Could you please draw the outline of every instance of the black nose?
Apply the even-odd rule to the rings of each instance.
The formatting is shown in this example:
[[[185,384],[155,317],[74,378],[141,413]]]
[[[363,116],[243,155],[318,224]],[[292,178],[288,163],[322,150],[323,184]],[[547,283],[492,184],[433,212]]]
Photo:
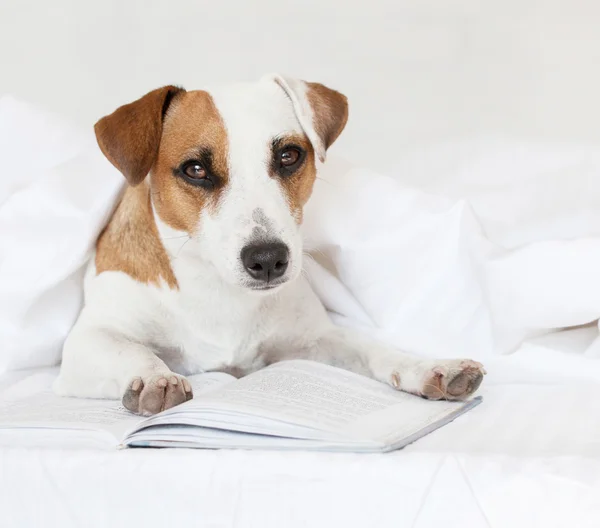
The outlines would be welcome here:
[[[284,274],[288,266],[289,251],[286,245],[282,243],[269,243],[265,244],[255,244],[244,247],[241,252],[241,260],[248,274],[254,279],[266,282],[279,278]]]

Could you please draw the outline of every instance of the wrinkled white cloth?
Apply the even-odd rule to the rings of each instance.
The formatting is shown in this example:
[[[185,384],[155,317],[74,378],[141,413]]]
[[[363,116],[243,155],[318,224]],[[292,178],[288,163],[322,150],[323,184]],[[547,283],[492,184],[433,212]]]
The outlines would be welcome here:
[[[307,242],[319,250],[313,256],[335,272],[312,283],[340,324],[357,325],[399,347],[432,356],[469,356],[482,358],[494,353],[513,352],[524,339],[555,329],[588,324],[600,317],[600,149],[582,146],[550,145],[504,140],[477,140],[436,146],[401,157],[393,177],[338,163],[325,166],[306,215]],[[587,353],[600,356],[600,340]],[[357,317],[356,304],[364,311]]]
[[[306,266],[311,283],[337,323],[360,328],[403,349],[431,356],[467,356],[479,359],[514,350],[524,338],[555,328],[585,324],[600,318],[600,162],[600,151],[584,146],[531,145],[521,142],[482,141],[443,145],[401,157],[393,178],[357,167],[331,156],[321,173],[305,215],[304,235],[314,260],[307,258]],[[84,131],[16,99],[3,96],[0,105],[0,370],[51,365],[59,362],[62,343],[82,304],[81,270],[123,187],[123,178],[100,154],[91,131]]]
[[[504,352],[514,350],[524,337],[539,333],[547,329],[585,324],[599,319],[600,278],[597,271],[600,260],[600,150],[597,145],[543,143],[524,140],[491,138],[447,143],[413,151],[399,161],[395,174],[405,185],[418,187],[424,191],[456,200],[463,199],[469,203],[487,238],[497,249],[487,256],[484,276],[494,322],[495,349]],[[593,355],[591,346],[587,353]]]
[[[307,265],[313,286],[338,323],[350,326],[357,326],[405,350],[438,357],[473,355],[480,357],[493,349],[490,314],[481,276],[479,243],[486,244],[469,206],[464,200],[451,200],[406,187],[391,178],[363,169],[347,167],[333,161],[323,172],[316,184],[314,193],[305,215],[305,237],[308,248],[317,248],[312,253],[316,261],[333,272],[325,276],[316,276],[312,264]],[[333,288],[345,289],[362,311],[359,319],[355,305],[348,302],[347,296],[331,294]]]
[[[109,216],[124,179],[102,155],[97,147],[92,133],[80,130],[58,118],[11,97],[2,97],[0,101],[0,370],[38,367],[56,364],[60,359],[62,344],[80,310],[82,299],[82,272],[96,238]]]

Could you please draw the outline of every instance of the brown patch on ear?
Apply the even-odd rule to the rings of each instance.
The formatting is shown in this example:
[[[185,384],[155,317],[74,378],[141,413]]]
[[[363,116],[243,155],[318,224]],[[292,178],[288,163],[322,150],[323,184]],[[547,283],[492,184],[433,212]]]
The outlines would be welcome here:
[[[150,191],[147,184],[135,187],[128,187],[121,201],[107,226],[101,234],[97,242],[95,263],[97,274],[107,271],[121,271],[140,282],[160,286],[162,279],[171,289],[178,289],[178,284],[171,267],[169,258],[160,238],[153,214],[150,198]]]
[[[291,212],[299,225],[302,221],[303,217],[303,208],[312,194],[313,185],[316,178],[315,153],[312,145],[306,136],[302,135],[293,135],[282,138],[282,142],[293,144],[300,146],[306,151],[306,157],[302,166],[294,173],[288,176],[281,176],[270,168],[270,176],[279,181],[285,193]]]
[[[163,119],[172,99],[185,90],[174,86],[166,86],[150,92],[134,102],[120,107],[111,114],[100,119],[95,126],[96,137],[101,150],[106,157],[127,179],[130,185],[137,185],[144,179],[152,167],[157,156],[162,133]]]
[[[317,133],[323,142],[326,150],[332,145],[342,132],[348,120],[348,104],[346,96],[321,84],[317,83],[307,82],[307,98],[313,110],[313,125]]]
[[[151,175],[150,182],[154,207],[160,219],[174,229],[192,234],[197,228],[202,211],[207,209],[212,210],[216,208],[229,180],[228,157],[228,138],[224,123],[209,93],[205,91],[190,91],[179,96],[165,120],[158,156]],[[202,152],[210,154],[210,171],[215,177],[215,188],[210,190],[192,185],[174,173],[184,162],[198,158]]]

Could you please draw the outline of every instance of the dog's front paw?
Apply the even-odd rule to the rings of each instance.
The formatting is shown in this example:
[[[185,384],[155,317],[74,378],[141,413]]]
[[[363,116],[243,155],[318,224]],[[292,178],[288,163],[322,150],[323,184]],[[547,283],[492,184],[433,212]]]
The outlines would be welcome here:
[[[131,380],[126,389],[122,399],[123,406],[131,412],[145,416],[155,414],[189,400],[193,398],[192,388],[189,382],[185,377],[171,373],[171,374],[142,377],[135,377]]]
[[[461,400],[466,398],[473,394],[479,387],[486,373],[482,364],[471,360],[443,360],[436,363],[431,367],[426,370],[423,380],[423,385],[420,391],[420,395],[429,399],[436,400],[442,399],[451,400]]]

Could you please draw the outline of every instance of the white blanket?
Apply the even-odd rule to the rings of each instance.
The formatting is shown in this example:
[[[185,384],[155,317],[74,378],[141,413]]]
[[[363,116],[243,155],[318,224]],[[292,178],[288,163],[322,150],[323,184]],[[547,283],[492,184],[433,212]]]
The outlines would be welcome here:
[[[600,318],[600,172],[600,151],[591,148],[479,142],[444,146],[401,158],[394,178],[361,169],[331,157],[322,172],[306,214],[305,238],[315,260],[308,260],[307,269],[313,286],[338,323],[358,327],[402,348],[426,355],[484,357],[513,350],[525,337],[554,328],[584,324]],[[96,237],[108,218],[122,185],[122,176],[100,155],[90,131],[82,131],[8,96],[0,101],[0,370],[56,364],[63,340],[81,305],[81,271]]]
[[[88,258],[95,239],[107,219],[122,183],[122,178],[103,157],[96,146],[92,133],[80,130],[57,118],[10,97],[2,97],[0,104],[0,370],[54,365],[59,361],[63,341],[79,312],[82,300],[82,268]]]
[[[108,450],[48,448],[26,448],[0,440],[0,509],[3,526],[117,527],[146,526],[314,527],[431,528],[523,528],[597,528],[600,524],[600,433],[598,387],[600,363],[577,354],[592,337],[586,328],[526,343],[515,355],[490,358],[490,377],[482,387],[484,402],[478,408],[401,451],[383,455],[217,450]],[[40,377],[23,371],[0,376],[0,401],[8,391],[25,394],[35,390]],[[563,350],[576,356],[571,369],[565,367]]]
[[[339,163],[327,165],[316,185],[306,218],[307,241],[321,250],[314,256],[337,270],[341,284],[321,273],[312,282],[328,307],[342,316],[337,320],[346,325],[366,324],[375,333],[402,348],[434,356],[470,355],[479,358],[516,349],[523,339],[552,329],[587,324],[600,316],[600,149],[494,141],[490,140],[443,145],[403,158],[393,178]]]

